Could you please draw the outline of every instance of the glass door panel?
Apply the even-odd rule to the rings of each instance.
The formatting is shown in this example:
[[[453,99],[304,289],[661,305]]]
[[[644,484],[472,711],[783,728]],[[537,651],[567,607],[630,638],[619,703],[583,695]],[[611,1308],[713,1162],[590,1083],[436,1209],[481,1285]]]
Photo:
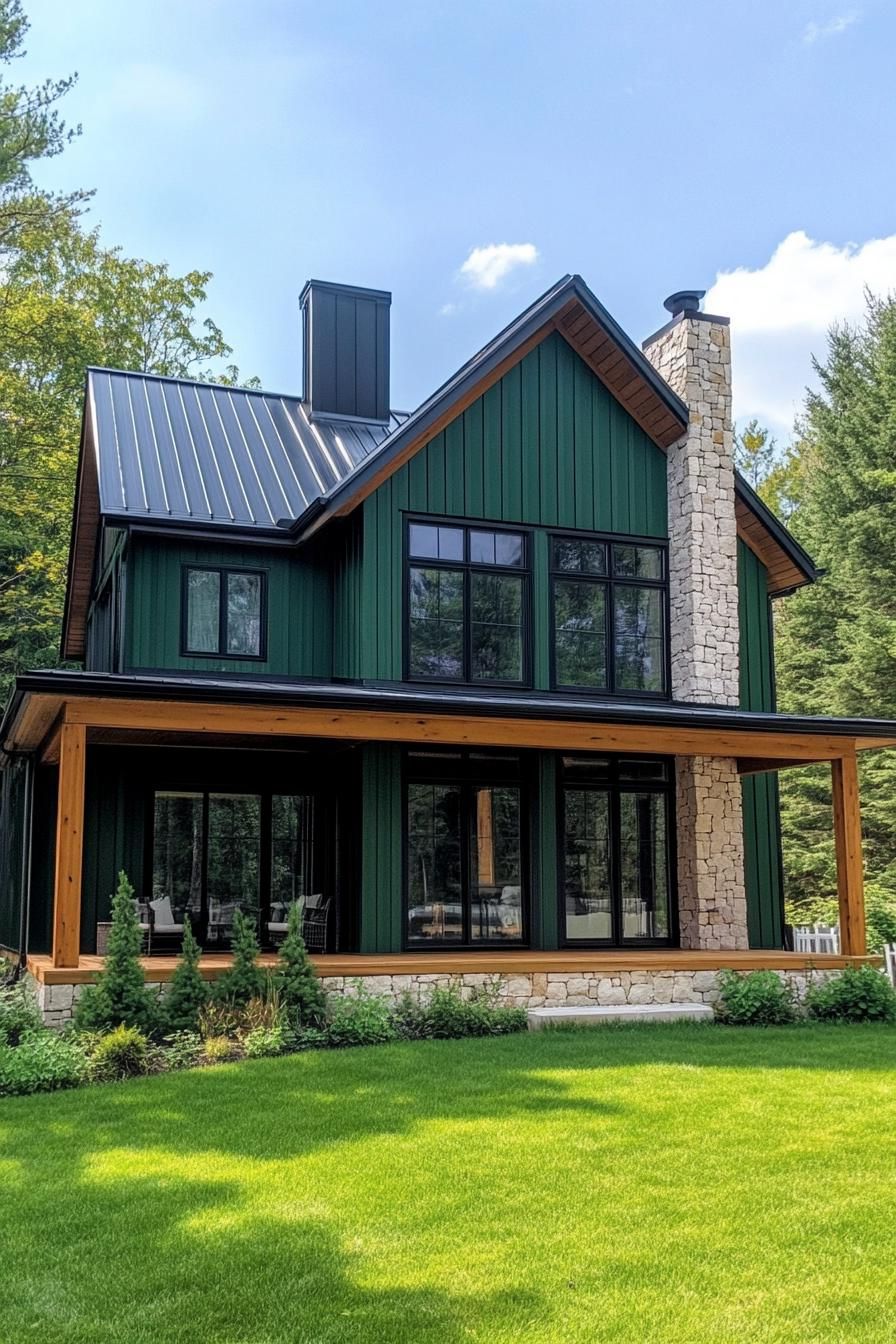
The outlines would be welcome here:
[[[207,939],[210,945],[229,945],[234,915],[238,908],[257,921],[259,914],[259,871],[261,816],[261,799],[259,795],[213,793],[208,795],[208,835],[207,882],[208,918]]]
[[[440,942],[460,942],[463,937],[463,919],[461,865],[461,791],[458,785],[420,784],[408,785],[408,941],[430,945]]]
[[[472,941],[482,940],[504,942],[521,941],[523,934],[522,918],[523,860],[522,853],[520,791],[516,787],[484,786],[474,788],[471,824],[470,936]]]
[[[666,798],[656,793],[625,793],[620,794],[620,869],[622,912],[622,935],[624,940],[662,939],[669,937],[669,886],[667,866]]]
[[[154,819],[151,900],[139,909],[141,925],[148,930],[150,924],[157,926],[160,936],[163,929],[173,937],[181,935],[187,918],[196,926],[201,917],[203,848],[204,840],[203,795],[198,792],[156,792],[154,799]]]
[[[610,806],[609,792],[599,789],[569,788],[564,791],[564,823],[563,851],[565,906],[565,937],[570,940],[613,940],[613,921],[611,871]]]

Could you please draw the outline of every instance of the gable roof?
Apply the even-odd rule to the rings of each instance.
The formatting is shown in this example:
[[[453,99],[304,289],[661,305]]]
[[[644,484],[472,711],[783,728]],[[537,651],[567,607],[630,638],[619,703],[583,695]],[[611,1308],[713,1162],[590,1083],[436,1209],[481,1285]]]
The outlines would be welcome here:
[[[388,423],[309,414],[307,405],[295,396],[102,368],[88,369],[62,639],[63,658],[83,658],[99,523],[161,526],[296,543],[307,539],[334,517],[344,516],[552,332],[558,332],[658,446],[665,450],[686,430],[689,410],[577,274],[563,277],[478,352],[411,414],[392,411]],[[791,590],[817,577],[812,561],[740,476],[736,501],[738,532],[767,567],[771,595]]]

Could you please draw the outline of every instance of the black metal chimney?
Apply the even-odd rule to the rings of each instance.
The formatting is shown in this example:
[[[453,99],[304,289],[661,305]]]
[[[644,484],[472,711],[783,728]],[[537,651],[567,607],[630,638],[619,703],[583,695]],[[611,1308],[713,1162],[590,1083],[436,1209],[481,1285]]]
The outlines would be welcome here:
[[[304,329],[304,400],[313,417],[353,418],[384,422],[389,420],[389,329],[391,296],[389,292],[313,280],[306,283],[300,297]]]

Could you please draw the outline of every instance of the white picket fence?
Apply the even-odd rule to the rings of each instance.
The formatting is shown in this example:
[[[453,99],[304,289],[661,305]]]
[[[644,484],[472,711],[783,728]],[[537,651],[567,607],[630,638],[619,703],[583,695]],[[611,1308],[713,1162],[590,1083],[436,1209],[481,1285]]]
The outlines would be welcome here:
[[[818,954],[838,954],[840,950],[840,940],[839,925],[830,926],[821,924],[802,926],[794,926],[793,931],[794,951],[799,953]]]
[[[895,988],[896,986],[896,944],[888,944],[884,946],[885,969],[887,974]]]

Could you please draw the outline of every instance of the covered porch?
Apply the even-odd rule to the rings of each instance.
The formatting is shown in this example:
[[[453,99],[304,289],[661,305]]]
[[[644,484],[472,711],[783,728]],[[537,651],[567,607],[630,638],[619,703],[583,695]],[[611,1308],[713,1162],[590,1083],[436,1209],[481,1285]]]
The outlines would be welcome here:
[[[842,955],[806,957],[777,948],[675,946],[618,948],[553,946],[533,916],[523,947],[418,948],[405,943],[399,892],[385,890],[383,912],[363,911],[362,920],[391,920],[391,951],[372,951],[363,934],[315,957],[321,974],[333,982],[354,977],[498,976],[529,980],[530,996],[546,991],[552,977],[612,980],[642,975],[693,976],[723,968],[832,969],[866,957],[857,752],[896,745],[896,725],[858,720],[814,720],[678,704],[607,704],[585,699],[562,701],[533,694],[442,693],[414,688],[246,683],[238,689],[196,679],[45,673],[23,679],[4,724],[4,747],[58,767],[58,798],[53,839],[52,916],[48,951],[29,955],[29,968],[39,984],[76,986],[92,980],[101,964],[84,923],[85,801],[88,754],[99,748],[139,750],[231,748],[259,754],[274,747],[322,751],[332,762],[340,751],[381,743],[422,752],[451,749],[662,758],[725,765],[743,776],[821,762],[830,764]],[[377,806],[355,818],[345,800],[342,814],[349,850],[400,848],[404,824],[395,807],[385,807],[375,776],[364,783]],[[174,946],[146,959],[148,980],[164,985],[175,964]],[[203,973],[212,979],[227,966],[229,955],[210,946],[203,958]],[[711,847],[714,825],[700,821]],[[358,899],[369,904],[366,888]]]

